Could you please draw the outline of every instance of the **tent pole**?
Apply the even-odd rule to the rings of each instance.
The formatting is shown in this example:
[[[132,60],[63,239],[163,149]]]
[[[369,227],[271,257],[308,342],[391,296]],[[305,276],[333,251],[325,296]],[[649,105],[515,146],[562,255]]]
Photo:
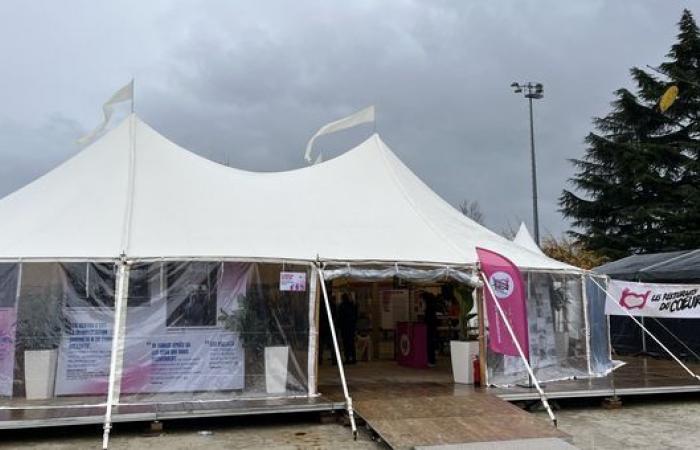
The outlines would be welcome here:
[[[333,342],[335,355],[345,399],[346,399],[346,408],[349,418],[354,439],[357,439],[357,432],[352,403],[352,399],[350,396],[346,380],[344,368],[339,348],[333,319],[324,279],[323,269],[319,268],[318,271],[318,275],[321,287],[321,291],[323,295],[324,303]]]
[[[483,301],[484,301],[483,288],[475,288],[477,309],[478,323],[479,360],[480,380],[482,386],[488,386],[487,373],[487,354],[485,330],[484,308]]]
[[[700,381],[700,376],[696,374],[692,371],[677,357],[654,335],[646,328],[642,322],[641,322],[626,309],[621,306],[610,293],[594,280],[593,280],[598,286],[601,289],[605,292],[607,298],[634,321],[643,331],[647,335],[648,335],[692,377],[699,381]]]
[[[318,374],[318,361],[317,352],[319,351],[318,344],[318,307],[319,301],[318,278],[316,274],[318,268],[313,264],[311,264],[311,275],[309,283],[309,318],[308,357],[308,365],[307,369],[308,375],[308,396],[316,396],[318,392],[317,386],[318,384],[317,378]]]
[[[607,330],[608,343],[609,359],[612,360],[613,354],[612,338],[611,329],[611,316],[606,314]],[[595,281],[593,276],[591,276],[591,281]],[[604,304],[603,306],[605,310],[605,302],[606,300],[604,298]]]
[[[488,290],[493,301],[496,306],[500,316],[504,323],[522,360],[535,387],[539,394],[541,402],[547,411],[549,416],[555,427],[557,426],[557,420],[549,404],[545,394],[534,374],[534,373],[528,361],[512,328],[510,323],[505,314],[491,286],[485,274],[481,271],[481,275],[484,282],[484,285]]]
[[[588,313],[588,302],[586,286],[586,275],[582,273],[581,278],[581,289],[583,308],[584,319],[585,329],[586,351],[586,356],[587,366],[589,377],[593,374],[592,370],[591,359],[591,333],[589,320]]]
[[[113,327],[111,352],[110,359],[110,367],[105,416],[103,430],[103,442],[102,446],[103,450],[108,450],[110,432],[112,427],[112,410],[115,400],[119,398],[124,346],[125,315],[126,300],[128,289],[129,268],[125,259],[123,257],[118,264],[117,283],[115,295],[115,314]]]

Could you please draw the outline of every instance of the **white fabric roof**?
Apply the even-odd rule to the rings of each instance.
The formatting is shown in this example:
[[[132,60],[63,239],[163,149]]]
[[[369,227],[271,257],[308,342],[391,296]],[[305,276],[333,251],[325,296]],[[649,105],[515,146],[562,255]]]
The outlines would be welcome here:
[[[438,196],[406,167],[376,134],[357,147],[332,160],[301,169],[275,173],[257,173],[229,168],[198,156],[174,144],[133,115],[110,132],[55,169],[21,189],[0,200],[0,258],[115,258],[124,253],[131,258],[204,258],[227,257],[314,260],[420,262],[446,264],[475,264],[477,245],[503,254],[522,267],[553,269],[572,269],[567,265],[513,243],[470,220]]]
[[[544,255],[543,251],[542,251],[529,232],[524,222],[521,222],[519,229],[516,235],[512,241],[517,244],[541,255]]]

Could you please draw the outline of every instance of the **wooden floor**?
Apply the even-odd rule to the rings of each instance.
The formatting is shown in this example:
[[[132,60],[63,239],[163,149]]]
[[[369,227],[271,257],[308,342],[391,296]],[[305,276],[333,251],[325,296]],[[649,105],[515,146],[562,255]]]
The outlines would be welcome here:
[[[491,394],[485,389],[476,389],[468,385],[454,385],[447,360],[432,369],[412,369],[399,366],[394,361],[380,361],[347,366],[346,373],[356,413],[393,449],[407,449],[420,446],[459,444],[541,438],[567,438],[565,434],[559,431],[548,422],[532,415]],[[337,401],[342,401],[342,392],[339,387],[336,367],[324,367],[319,371],[320,393]]]
[[[691,376],[674,361],[647,357],[619,357],[626,364],[614,371],[606,377],[550,382],[546,383],[544,388],[548,398],[602,397],[614,396],[700,392],[700,382]],[[509,387],[507,388],[491,388],[490,392],[504,399],[511,401],[539,399],[536,390],[519,387]],[[696,373],[700,374],[700,363],[687,363],[688,367]]]

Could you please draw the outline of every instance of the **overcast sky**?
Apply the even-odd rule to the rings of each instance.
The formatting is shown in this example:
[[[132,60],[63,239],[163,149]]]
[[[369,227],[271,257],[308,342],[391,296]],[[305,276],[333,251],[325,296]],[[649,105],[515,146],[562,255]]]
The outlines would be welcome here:
[[[559,235],[569,227],[558,211],[557,199],[574,171],[567,160],[584,154],[583,138],[591,129],[591,117],[607,113],[614,89],[629,85],[629,67],[659,64],[674,41],[683,7],[692,8],[694,2],[661,0],[569,1],[267,1],[118,1],[2,1],[0,5],[0,39],[2,108],[0,112],[0,197],[10,193],[79,151],[75,140],[101,121],[101,104],[119,87],[136,77],[136,113],[168,138],[200,155],[244,169],[272,171],[304,167],[303,154],[307,140],[320,125],[373,103],[377,106],[377,131],[405,163],[445,199],[456,206],[462,199],[477,200],[486,214],[486,225],[498,232],[517,225],[522,218],[531,225],[531,204],[527,102],[508,88],[512,81],[539,81],[545,84],[545,97],[534,104],[542,233]],[[371,125],[316,141],[327,159],[348,149],[372,134]]]

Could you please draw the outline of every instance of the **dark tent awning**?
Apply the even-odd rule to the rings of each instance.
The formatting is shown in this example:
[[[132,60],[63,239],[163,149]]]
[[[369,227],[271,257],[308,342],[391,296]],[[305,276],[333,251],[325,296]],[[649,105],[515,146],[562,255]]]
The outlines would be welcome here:
[[[620,280],[670,283],[700,283],[700,249],[694,250],[638,255],[634,255],[597,267],[594,271]],[[700,353],[700,338],[697,332],[697,319],[647,318],[645,326],[667,346],[675,354],[685,358]],[[629,354],[646,353],[666,357],[664,350],[643,334],[640,328],[627,317],[619,316],[610,316],[611,345],[617,354]]]
[[[686,251],[680,251],[649,254],[634,255],[614,261],[598,267],[594,271],[604,274],[616,279],[639,281],[679,282],[700,282],[700,249]]]

